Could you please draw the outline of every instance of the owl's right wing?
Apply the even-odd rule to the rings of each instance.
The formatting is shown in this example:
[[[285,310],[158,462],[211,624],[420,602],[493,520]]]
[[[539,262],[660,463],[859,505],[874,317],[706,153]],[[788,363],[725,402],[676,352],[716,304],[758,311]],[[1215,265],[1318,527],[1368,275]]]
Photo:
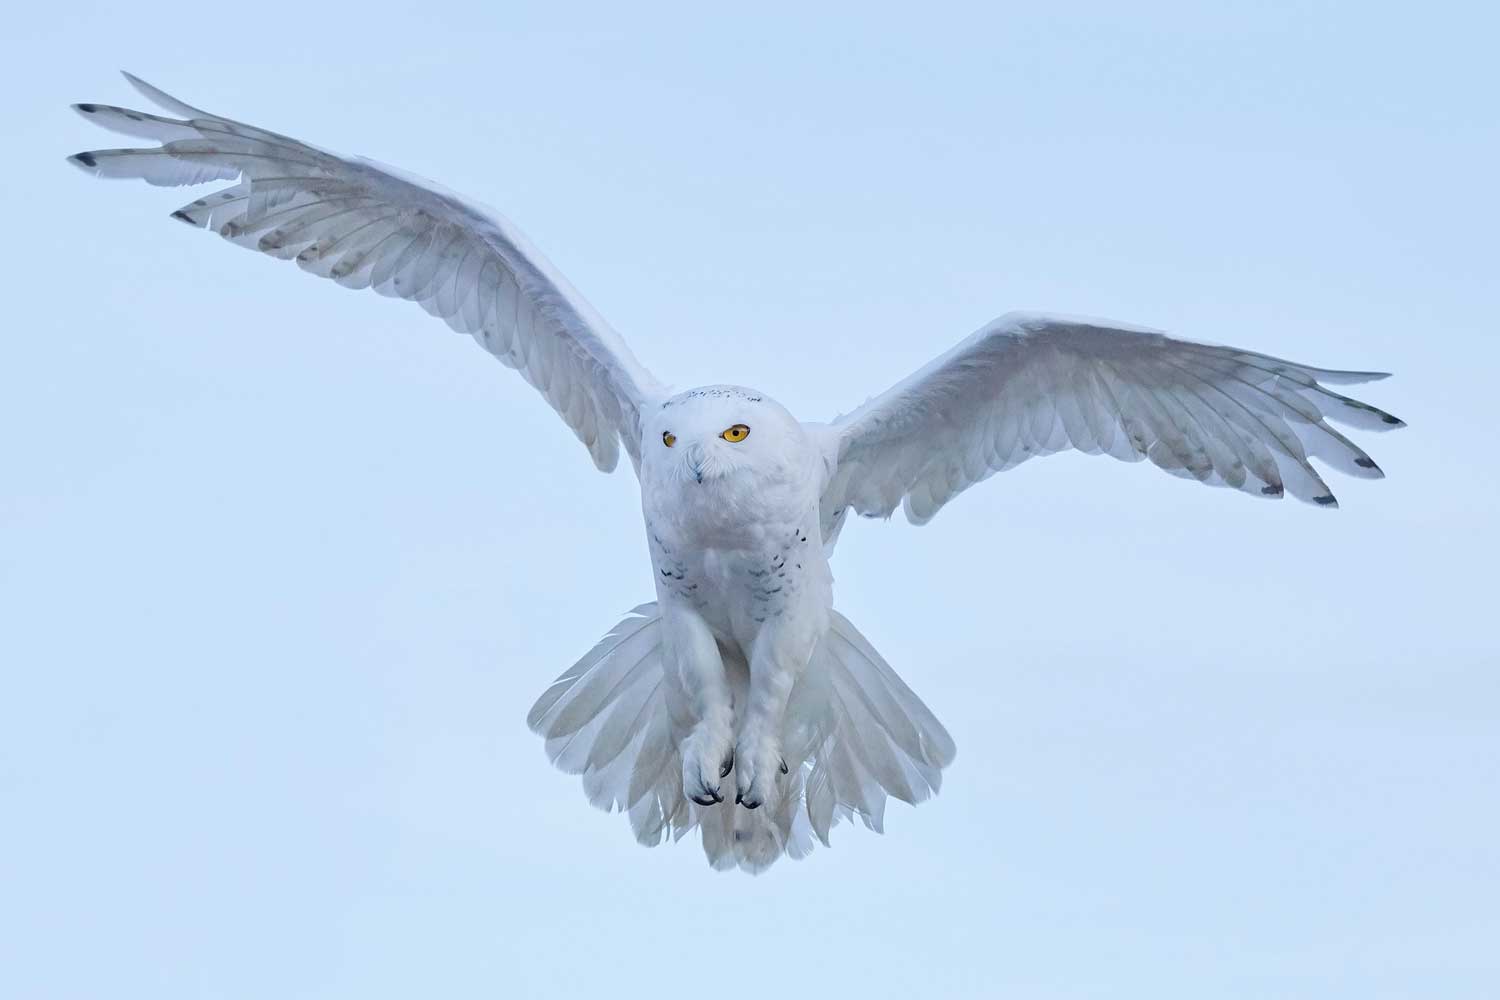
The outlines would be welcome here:
[[[305,270],[351,288],[373,287],[379,294],[412,300],[459,332],[468,334],[537,389],[589,450],[596,466],[607,472],[617,464],[620,442],[638,460],[640,408],[664,389],[634,357],[626,344],[511,223],[496,213],[429,182],[364,158],[341,156],[285,136],[194,108],[127,74],[136,89],[180,119],[98,104],[75,105],[81,115],[112,131],[162,143],[153,148],[88,151],[68,158],[77,166],[99,177],[143,179],[154,185],[193,185],[229,179],[239,182],[185,205],[172,216],[190,225],[212,229],[235,244],[295,262]]]

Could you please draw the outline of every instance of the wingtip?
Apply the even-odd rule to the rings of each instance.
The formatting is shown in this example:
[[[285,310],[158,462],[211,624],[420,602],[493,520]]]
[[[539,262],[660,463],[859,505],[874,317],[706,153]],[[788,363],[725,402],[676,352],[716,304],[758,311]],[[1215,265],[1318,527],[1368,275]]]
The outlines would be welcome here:
[[[210,117],[207,112],[181,101],[126,70],[119,71],[132,87],[154,104],[169,111],[189,118]]]
[[[66,157],[67,161],[82,170],[92,173],[97,168],[97,161],[92,152],[79,152]]]
[[[122,68],[119,72],[134,89],[154,102],[158,99],[155,95],[163,93],[160,90],[141,78]]]

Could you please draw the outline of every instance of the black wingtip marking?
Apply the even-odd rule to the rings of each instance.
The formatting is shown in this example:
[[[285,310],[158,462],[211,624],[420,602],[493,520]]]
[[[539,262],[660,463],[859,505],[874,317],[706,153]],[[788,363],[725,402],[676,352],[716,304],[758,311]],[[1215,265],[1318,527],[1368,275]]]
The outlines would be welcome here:
[[[178,210],[171,213],[170,217],[178,220],[190,225],[197,226],[198,222],[182,210]]]
[[[82,103],[73,105],[77,110],[83,113],[90,114],[95,114],[98,110],[98,105],[91,103]]]
[[[1405,426],[1404,422],[1398,418],[1389,414],[1385,414],[1382,418],[1384,423],[1397,426]]]
[[[1378,467],[1374,461],[1366,457],[1359,457],[1355,459],[1355,464],[1362,468],[1376,470],[1378,471]]]
[[[83,152],[72,155],[73,160],[88,167],[93,167],[97,166],[97,161],[93,154],[89,152]]]
[[[1336,498],[1330,494],[1328,495],[1317,496],[1313,498],[1314,502],[1322,506],[1337,506]]]
[[[1261,493],[1267,496],[1274,496],[1278,497],[1283,495],[1284,491],[1284,487],[1279,484],[1273,484],[1262,488]]]

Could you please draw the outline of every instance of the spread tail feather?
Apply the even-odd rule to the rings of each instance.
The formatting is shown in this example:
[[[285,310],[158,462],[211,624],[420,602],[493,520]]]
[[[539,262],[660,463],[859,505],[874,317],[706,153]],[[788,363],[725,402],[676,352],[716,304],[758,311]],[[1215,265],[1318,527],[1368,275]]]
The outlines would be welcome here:
[[[598,808],[626,813],[638,841],[650,847],[698,828],[709,863],[716,869],[740,868],[753,873],[763,871],[784,854],[800,860],[820,841],[827,846],[831,829],[842,820],[858,817],[870,830],[882,831],[887,797],[916,804],[939,790],[942,769],[952,762],[956,747],[939,721],[847,619],[832,611],[830,628],[794,687],[787,710],[782,746],[789,770],[779,801],[754,811],[726,803],[703,808],[683,796],[680,745],[686,734],[679,681],[669,673],[662,649],[661,623],[656,603],[639,606],[543,693],[528,715],[528,726],[544,737],[547,756],[563,771],[581,775],[587,797]]]
[[[814,740],[804,796],[811,830],[825,846],[829,845],[829,830],[841,820],[857,817],[870,829],[881,833],[887,796],[915,805],[940,790],[942,770],[955,758],[955,744],[940,722],[848,619],[834,611],[830,630],[798,683],[808,687],[807,710],[820,722],[810,727]],[[818,692],[824,694],[823,706],[816,705]],[[792,708],[797,708],[798,693],[794,691]]]

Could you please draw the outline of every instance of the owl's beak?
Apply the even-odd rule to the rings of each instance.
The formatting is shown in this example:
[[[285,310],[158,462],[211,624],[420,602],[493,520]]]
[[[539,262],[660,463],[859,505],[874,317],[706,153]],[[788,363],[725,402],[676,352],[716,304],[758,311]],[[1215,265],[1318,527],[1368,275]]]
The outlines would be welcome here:
[[[703,482],[703,466],[706,456],[705,451],[701,444],[693,444],[687,450],[685,458],[696,482],[700,484]]]

